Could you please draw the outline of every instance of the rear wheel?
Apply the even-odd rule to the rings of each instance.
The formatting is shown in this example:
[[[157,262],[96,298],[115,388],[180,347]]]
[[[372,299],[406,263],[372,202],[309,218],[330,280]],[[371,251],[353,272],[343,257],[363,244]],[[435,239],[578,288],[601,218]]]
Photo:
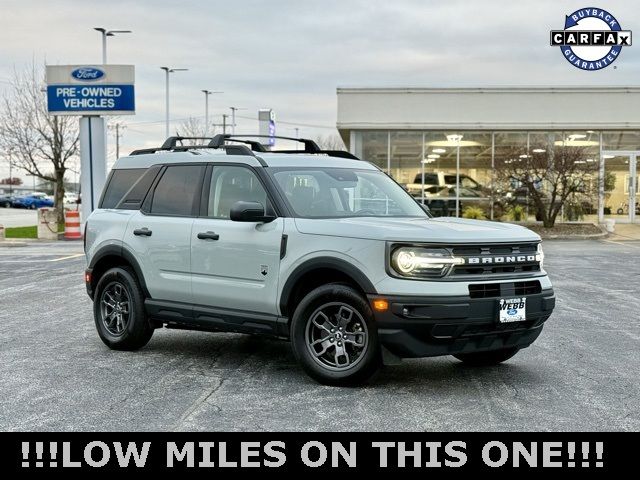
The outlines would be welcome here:
[[[117,350],[136,350],[147,344],[153,334],[153,330],[144,311],[144,296],[133,271],[125,267],[117,267],[109,270],[101,277],[97,284],[94,299],[94,317],[97,330],[101,339],[109,348]]]
[[[331,385],[356,385],[368,379],[379,369],[381,356],[376,326],[373,321],[373,315],[367,301],[355,290],[347,285],[337,284],[330,284],[318,288],[307,294],[295,310],[291,326],[291,337],[294,354],[307,374],[321,383]]]
[[[454,355],[454,357],[471,366],[490,366],[499,364],[513,357],[521,349],[517,348],[507,348],[507,349],[461,354]]]

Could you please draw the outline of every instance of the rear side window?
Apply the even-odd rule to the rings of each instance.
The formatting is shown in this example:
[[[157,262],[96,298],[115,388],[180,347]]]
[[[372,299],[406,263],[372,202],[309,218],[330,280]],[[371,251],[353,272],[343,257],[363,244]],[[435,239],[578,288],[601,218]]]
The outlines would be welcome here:
[[[115,208],[123,197],[140,177],[142,176],[146,169],[142,168],[140,169],[121,169],[113,170],[103,196],[100,208],[108,209]]]
[[[161,215],[171,215],[188,216],[193,215],[196,210],[196,196],[199,191],[203,173],[204,167],[195,165],[187,165],[183,166],[169,166],[164,173],[156,186],[151,204],[150,213]],[[197,204],[199,205],[199,195]]]

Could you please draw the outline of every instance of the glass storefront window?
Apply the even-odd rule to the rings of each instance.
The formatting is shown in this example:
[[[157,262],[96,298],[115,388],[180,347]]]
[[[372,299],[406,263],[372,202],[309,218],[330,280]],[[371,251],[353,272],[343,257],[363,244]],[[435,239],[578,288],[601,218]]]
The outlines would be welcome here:
[[[459,215],[512,221],[512,209],[519,205],[525,219],[536,220],[536,209],[525,187],[512,177],[503,173],[505,165],[536,166],[548,170],[567,157],[578,166],[575,176],[580,178],[580,188],[567,201],[560,215],[559,220],[582,220],[597,221],[603,213],[615,210],[622,201],[613,198],[605,178],[599,175],[606,158],[601,158],[600,151],[640,151],[640,132],[626,131],[619,132],[590,130],[568,131],[430,131],[408,130],[404,131],[355,131],[353,150],[358,156],[375,164],[390,175],[417,199],[429,205],[435,215],[456,215],[456,196],[459,192]],[[541,180],[535,188],[543,191],[552,189]],[[630,182],[626,173],[615,176],[621,182]],[[606,169],[609,176],[615,169],[614,162],[610,162]],[[456,192],[456,173],[459,173],[460,189]],[[459,171],[457,168],[459,150]]]

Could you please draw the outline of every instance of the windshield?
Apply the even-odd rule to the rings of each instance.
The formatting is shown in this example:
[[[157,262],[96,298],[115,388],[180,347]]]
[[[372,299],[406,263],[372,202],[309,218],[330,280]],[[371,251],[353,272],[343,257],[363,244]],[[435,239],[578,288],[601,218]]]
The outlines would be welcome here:
[[[376,217],[427,217],[426,213],[410,195],[383,172],[376,170],[363,170],[332,168],[287,168],[270,170],[284,196],[297,216],[311,218],[324,218],[361,216]]]

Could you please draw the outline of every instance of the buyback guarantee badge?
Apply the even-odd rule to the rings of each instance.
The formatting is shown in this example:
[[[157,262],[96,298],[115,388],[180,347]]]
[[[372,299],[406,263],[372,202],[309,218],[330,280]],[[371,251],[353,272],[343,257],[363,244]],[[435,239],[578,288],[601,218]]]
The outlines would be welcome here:
[[[607,11],[599,8],[582,8],[566,16],[564,30],[551,30],[551,46],[559,46],[566,60],[576,67],[585,70],[600,70],[612,64],[619,56],[623,47],[632,46],[632,31],[623,29],[617,19]]]

